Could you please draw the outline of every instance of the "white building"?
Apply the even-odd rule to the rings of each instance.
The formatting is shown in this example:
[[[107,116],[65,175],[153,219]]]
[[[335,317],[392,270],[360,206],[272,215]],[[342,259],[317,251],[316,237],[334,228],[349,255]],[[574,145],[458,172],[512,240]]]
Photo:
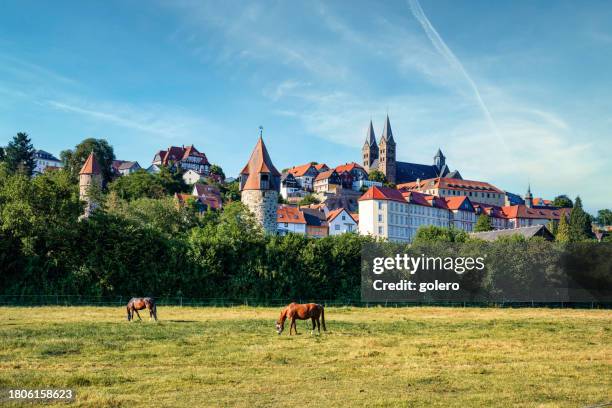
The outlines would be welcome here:
[[[466,231],[472,231],[476,218],[471,202],[464,197],[468,201],[454,199],[448,200],[444,198],[413,192],[403,192],[387,187],[371,187],[359,200],[359,233],[387,239],[396,242],[411,242],[415,236],[418,229],[424,226],[434,226],[448,228],[452,225]]]
[[[34,159],[35,165],[33,171],[33,175],[42,174],[47,168],[52,167],[59,168],[63,167],[63,163],[58,159],[50,153],[42,150],[36,150],[34,153]]]
[[[306,221],[302,212],[296,207],[284,205],[280,205],[277,209],[277,227],[279,235],[285,235],[289,233],[306,234]]]
[[[205,178],[204,174],[201,174],[191,169],[184,172],[182,177],[186,184],[192,185],[205,179]]]
[[[343,208],[338,208],[338,209],[330,211],[327,216],[327,221],[329,229],[329,235],[337,235],[350,232],[356,232],[358,229],[358,224],[348,211]]]

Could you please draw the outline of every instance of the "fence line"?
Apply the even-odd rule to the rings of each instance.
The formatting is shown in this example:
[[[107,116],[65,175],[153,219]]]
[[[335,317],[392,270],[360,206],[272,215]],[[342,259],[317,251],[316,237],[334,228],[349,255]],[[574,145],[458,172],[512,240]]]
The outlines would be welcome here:
[[[430,306],[455,307],[531,307],[607,309],[612,308],[612,304],[605,302],[558,302],[518,301],[508,300],[501,302],[460,302],[456,301],[406,302],[364,302],[359,299],[308,299],[270,298],[266,299],[245,297],[241,298],[228,298],[222,297],[214,298],[195,298],[177,296],[173,297],[162,297],[156,298],[157,304],[161,306],[198,307],[227,307],[242,306],[265,307],[279,307],[294,301],[300,303],[313,302],[322,304],[326,306],[345,307],[407,307]],[[91,296],[69,295],[0,295],[0,306],[125,306],[129,300],[131,296]]]

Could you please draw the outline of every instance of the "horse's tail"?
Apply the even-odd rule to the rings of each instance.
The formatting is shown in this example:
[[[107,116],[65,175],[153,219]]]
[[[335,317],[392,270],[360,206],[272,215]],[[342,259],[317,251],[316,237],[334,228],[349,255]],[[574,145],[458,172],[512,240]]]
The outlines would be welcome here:
[[[324,306],[321,305],[321,318],[322,322],[323,330],[326,331],[325,319],[324,314]]]
[[[156,321],[157,321],[157,318],[156,303],[154,299],[152,301],[153,305],[152,306],[153,311],[153,315]]]

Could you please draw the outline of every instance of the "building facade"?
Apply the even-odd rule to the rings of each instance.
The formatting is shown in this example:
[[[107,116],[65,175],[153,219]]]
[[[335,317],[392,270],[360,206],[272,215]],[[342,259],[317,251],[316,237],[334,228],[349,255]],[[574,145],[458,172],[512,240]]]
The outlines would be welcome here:
[[[403,191],[414,191],[442,197],[468,197],[472,203],[480,203],[498,206],[503,206],[505,202],[506,196],[505,192],[490,184],[485,182],[450,178],[446,177],[422,180],[418,180],[414,182],[400,184],[396,187]]]
[[[42,150],[36,150],[34,153],[34,161],[35,165],[33,170],[33,174],[36,175],[42,174],[47,168],[59,168],[63,167],[63,163],[58,159],[50,153]]]
[[[101,169],[92,151],[86,160],[79,173],[79,197],[81,201],[85,202],[84,214],[79,218],[88,218],[95,209],[98,208],[99,204],[92,195],[93,189],[102,189],[102,180]]]

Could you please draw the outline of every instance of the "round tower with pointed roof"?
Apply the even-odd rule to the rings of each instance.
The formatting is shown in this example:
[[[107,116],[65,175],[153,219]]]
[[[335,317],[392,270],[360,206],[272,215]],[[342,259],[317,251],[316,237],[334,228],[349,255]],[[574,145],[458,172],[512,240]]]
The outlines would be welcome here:
[[[90,196],[90,192],[92,188],[102,188],[102,179],[100,167],[92,151],[85,162],[79,173],[79,194],[80,200],[86,202],[85,211],[82,217],[87,218],[95,208],[97,208],[98,204],[94,202]]]
[[[240,173],[240,179],[241,201],[251,211],[266,233],[275,234],[277,231],[277,217],[278,197],[280,189],[280,180],[281,174],[273,165],[260,132],[260,136],[248,162]]]

